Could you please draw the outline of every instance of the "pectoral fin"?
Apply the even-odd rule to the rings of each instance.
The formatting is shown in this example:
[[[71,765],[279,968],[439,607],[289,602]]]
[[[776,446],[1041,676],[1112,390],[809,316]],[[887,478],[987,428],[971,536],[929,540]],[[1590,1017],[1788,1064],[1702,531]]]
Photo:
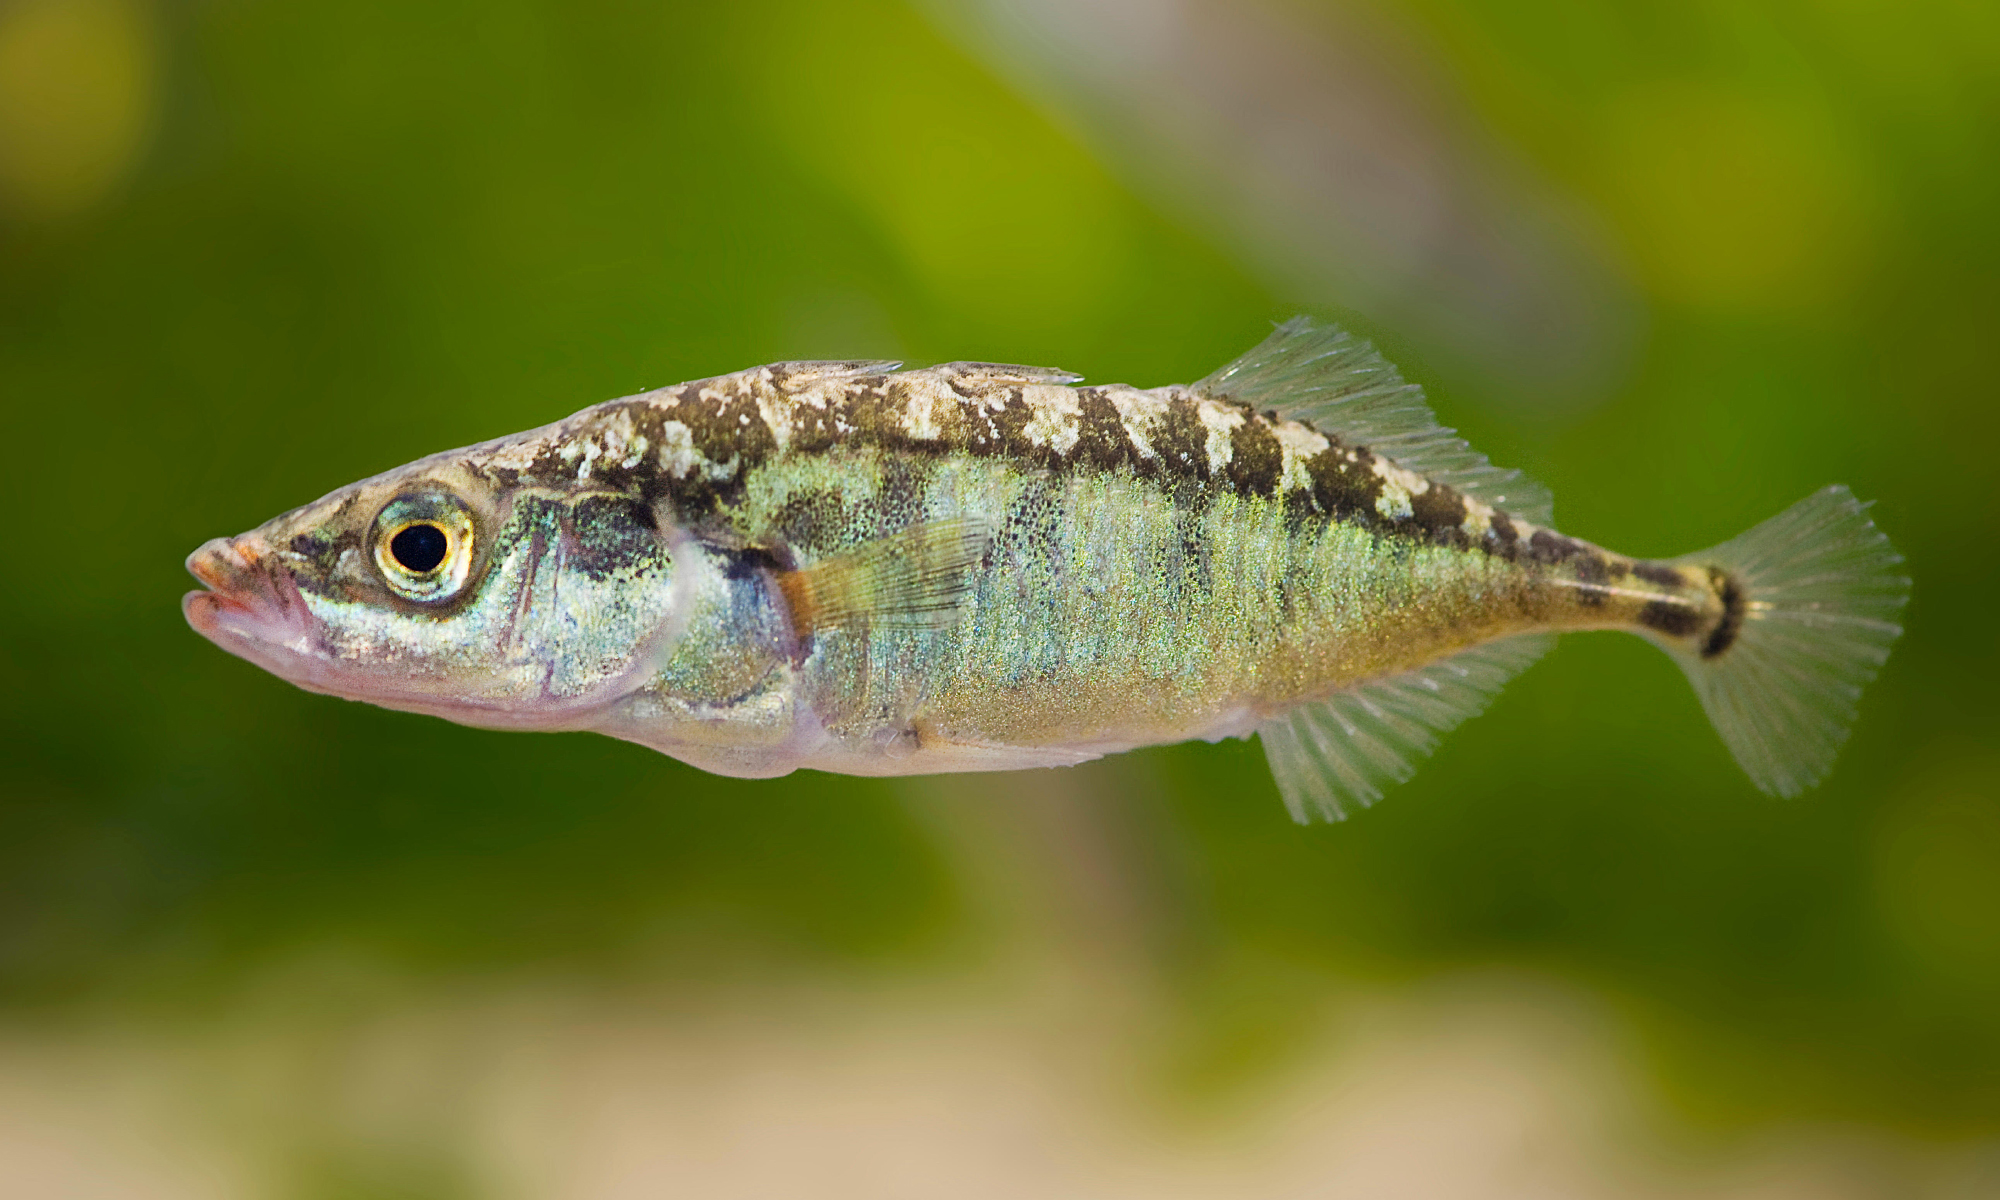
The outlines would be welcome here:
[[[880,626],[907,628],[943,628],[955,623],[971,587],[971,573],[983,557],[992,535],[988,522],[976,517],[955,517],[924,523],[778,575],[778,584],[790,608],[794,629],[800,636],[833,627]]]

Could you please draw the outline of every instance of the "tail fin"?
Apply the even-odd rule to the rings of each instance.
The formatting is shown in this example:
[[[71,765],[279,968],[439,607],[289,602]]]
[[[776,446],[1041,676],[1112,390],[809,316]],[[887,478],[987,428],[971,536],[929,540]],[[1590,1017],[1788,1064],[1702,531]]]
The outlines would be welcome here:
[[[1759,789],[1787,797],[1818,784],[1827,775],[1853,721],[1862,689],[1874,679],[1902,628],[1895,622],[1908,596],[1910,581],[1897,567],[1903,561],[1846,487],[1831,485],[1727,543],[1677,561],[1719,572],[1729,614],[1711,635],[1691,647],[1672,649],[1721,737]]]

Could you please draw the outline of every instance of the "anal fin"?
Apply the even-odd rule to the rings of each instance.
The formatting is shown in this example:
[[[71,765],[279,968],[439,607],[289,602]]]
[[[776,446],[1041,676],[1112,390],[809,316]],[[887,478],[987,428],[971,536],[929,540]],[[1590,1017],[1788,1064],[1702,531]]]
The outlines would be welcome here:
[[[1302,825],[1313,819],[1342,820],[1352,808],[1368,806],[1382,797],[1384,787],[1410,778],[1420,760],[1434,750],[1441,735],[1483,710],[1505,683],[1543,655],[1554,641],[1551,635],[1528,634],[1482,645],[1405,673],[1372,680],[1322,701],[1306,704],[1264,722],[1257,730],[1288,812]]]
[[[861,625],[912,628],[943,628],[955,622],[971,586],[970,573],[984,555],[992,534],[989,523],[979,517],[961,516],[923,523],[778,575],[778,584],[789,606],[794,628],[801,636],[832,627]]]

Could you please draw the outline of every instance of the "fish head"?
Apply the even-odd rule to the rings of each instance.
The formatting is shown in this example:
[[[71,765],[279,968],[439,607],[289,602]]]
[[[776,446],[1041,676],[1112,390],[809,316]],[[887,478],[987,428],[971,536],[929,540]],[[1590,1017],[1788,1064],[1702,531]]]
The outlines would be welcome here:
[[[487,727],[560,729],[586,727],[591,714],[643,684],[684,625],[670,526],[642,496],[613,488],[536,483],[474,451],[444,453],[340,490],[236,537],[213,539],[189,556],[188,569],[205,587],[184,597],[184,614],[195,629],[222,647],[306,689]]]

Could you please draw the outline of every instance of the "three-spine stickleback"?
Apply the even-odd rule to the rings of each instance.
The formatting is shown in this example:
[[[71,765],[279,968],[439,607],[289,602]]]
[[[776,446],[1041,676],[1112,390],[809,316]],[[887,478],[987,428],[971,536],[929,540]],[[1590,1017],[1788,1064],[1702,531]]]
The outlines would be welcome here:
[[[878,775],[1055,766],[1157,743],[1258,734],[1288,807],[1300,820],[1372,801],[1564,631],[1620,628],[1647,636],[1680,662],[1725,741],[1760,788],[1790,795],[1821,780],[1851,725],[1860,691],[1886,658],[1907,588],[1897,557],[1845,488],[1827,488],[1726,545],[1665,562],[1626,557],[1554,531],[1546,492],[1467,448],[1364,341],[1297,318],[1242,358],[1188,387],[1085,386],[1064,371],[970,362],[904,371],[887,362],[781,363],[607,402],[538,430],[424,458],[195,552],[187,618],[219,645],[311,689],[491,728],[600,730],[729,776],[776,776],[800,768]]]

